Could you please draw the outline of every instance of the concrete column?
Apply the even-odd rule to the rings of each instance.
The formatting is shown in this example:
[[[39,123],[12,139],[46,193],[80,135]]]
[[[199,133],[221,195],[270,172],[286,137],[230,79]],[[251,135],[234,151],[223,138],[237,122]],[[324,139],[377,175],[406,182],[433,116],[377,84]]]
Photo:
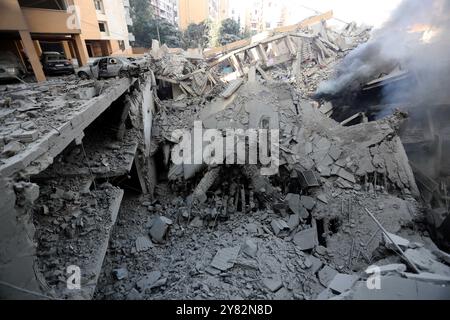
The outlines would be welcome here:
[[[80,67],[88,64],[88,54],[86,46],[84,41],[81,37],[81,36],[77,34],[78,35],[73,35],[74,43],[74,47],[78,62],[78,63]]]
[[[39,58],[40,56],[41,58],[42,53],[42,49],[38,40],[34,40],[33,42],[36,52]]]
[[[71,52],[69,45],[69,42],[67,41],[62,41],[62,42],[64,53],[67,59],[71,60],[73,58]]]
[[[37,81],[40,82],[46,81],[46,78],[44,73],[38,56],[30,34],[28,30],[23,30],[19,31],[19,32],[23,45],[25,51],[27,55],[33,70],[35,76]]]

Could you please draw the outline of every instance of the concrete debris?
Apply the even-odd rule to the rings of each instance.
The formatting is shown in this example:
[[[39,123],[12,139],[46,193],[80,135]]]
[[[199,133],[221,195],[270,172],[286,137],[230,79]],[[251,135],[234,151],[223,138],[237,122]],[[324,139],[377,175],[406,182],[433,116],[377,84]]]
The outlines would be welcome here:
[[[262,281],[265,286],[272,292],[275,292],[279,290],[283,285],[281,279],[277,278],[263,278]]]
[[[241,248],[240,246],[235,246],[237,247],[232,247],[219,250],[214,257],[211,263],[211,266],[219,270],[224,271],[225,271],[233,267]]]
[[[0,215],[4,221],[0,225],[0,280],[25,289],[64,299],[240,299],[251,300],[278,299],[407,299],[450,298],[450,255],[440,250],[448,247],[448,179],[436,179],[448,169],[442,163],[439,174],[414,166],[425,150],[438,149],[440,162],[447,158],[444,124],[426,120],[432,138],[414,144],[404,137],[404,126],[410,124],[405,112],[398,110],[385,116],[362,108],[378,95],[327,96],[319,89],[333,74],[343,72],[336,66],[350,51],[368,40],[370,29],[351,23],[339,32],[327,26],[331,11],[290,26],[285,26],[217,48],[177,50],[153,40],[151,50],[140,58],[130,58],[140,71],[133,77],[104,80],[83,80],[60,76],[43,84],[0,85]],[[82,290],[67,290],[66,279],[69,264],[82,269]],[[383,77],[363,87],[364,92],[406,75],[403,71],[394,77]],[[381,290],[368,290],[366,282],[377,271],[381,280]],[[30,297],[1,288],[0,298]],[[264,155],[263,141],[272,142]],[[433,227],[425,229],[422,221]],[[439,249],[432,242],[438,239]]]
[[[255,258],[258,250],[257,244],[254,240],[250,239],[247,239],[244,244],[242,248],[242,252],[246,254],[250,257]]]
[[[271,226],[273,231],[275,235],[279,235],[285,231],[289,231],[290,229],[289,225],[283,220],[279,219],[274,219],[273,221],[272,219]]]
[[[318,246],[317,229],[315,228],[309,228],[299,232],[294,235],[293,241],[296,245],[298,247],[302,250],[308,250],[313,249],[317,244]]]
[[[154,247],[153,243],[151,241],[148,236],[141,236],[137,238],[135,242],[135,246],[136,252],[144,252]]]
[[[149,232],[149,234],[152,240],[157,243],[163,243],[169,228],[173,223],[170,219],[163,216],[159,216],[152,220],[151,225]]]
[[[379,273],[381,275],[387,275],[391,273],[396,273],[401,274],[401,273],[406,271],[407,267],[403,264],[390,264],[388,265],[379,266],[373,265],[375,266],[371,266],[364,272],[367,274],[372,274],[375,272]]]
[[[325,265],[318,273],[318,278],[320,282],[323,286],[328,288],[328,287],[331,282],[339,272],[327,265]]]
[[[163,285],[159,280],[161,279],[162,275],[160,271],[154,271],[150,272],[142,278],[136,283],[136,288],[141,292],[145,292],[146,290],[154,288]]]
[[[128,270],[125,268],[121,268],[117,269],[114,269],[113,272],[114,277],[118,280],[122,280],[127,278],[128,276]]]
[[[391,233],[388,233],[389,239],[384,233],[383,236],[383,243],[387,248],[392,250],[396,250],[396,246],[391,242],[394,241],[397,246],[404,250],[405,250],[409,247],[410,243],[410,241],[408,240]]]
[[[348,290],[353,287],[357,280],[358,282],[359,277],[354,275],[350,275],[338,273],[339,274],[336,274],[332,281],[329,283],[328,288],[337,293],[340,294]]]
[[[307,196],[301,196],[300,200],[300,204],[305,208],[310,211],[313,209],[316,204],[316,200],[315,202],[314,198]]]
[[[24,147],[20,142],[16,141],[12,141],[3,147],[2,156],[7,157],[9,157],[8,158],[13,156],[20,152]]]

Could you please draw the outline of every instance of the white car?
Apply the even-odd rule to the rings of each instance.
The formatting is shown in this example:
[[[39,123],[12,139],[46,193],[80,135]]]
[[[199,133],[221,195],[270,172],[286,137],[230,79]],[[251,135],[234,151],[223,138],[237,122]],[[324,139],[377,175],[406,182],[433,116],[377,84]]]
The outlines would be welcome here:
[[[136,76],[139,72],[139,66],[135,64],[126,58],[120,57],[103,57],[94,61],[94,63],[80,68],[77,72],[78,76],[83,79],[89,79],[93,78],[96,79],[112,77],[125,77]]]

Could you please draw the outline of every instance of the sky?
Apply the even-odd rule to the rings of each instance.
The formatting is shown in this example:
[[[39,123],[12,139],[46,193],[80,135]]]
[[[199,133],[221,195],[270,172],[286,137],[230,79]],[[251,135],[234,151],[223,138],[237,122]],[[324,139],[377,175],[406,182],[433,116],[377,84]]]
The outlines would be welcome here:
[[[370,25],[375,27],[379,27],[389,18],[390,14],[398,5],[403,0],[277,0],[288,3],[291,14],[289,24],[298,22],[307,17],[314,15],[314,11],[309,10],[301,6],[309,7],[316,10],[322,12],[333,10],[335,17],[347,22],[351,22],[354,21],[360,24]],[[235,0],[231,2],[238,4],[241,10],[245,10],[245,8],[251,7],[252,0]],[[334,23],[339,24],[336,20]]]

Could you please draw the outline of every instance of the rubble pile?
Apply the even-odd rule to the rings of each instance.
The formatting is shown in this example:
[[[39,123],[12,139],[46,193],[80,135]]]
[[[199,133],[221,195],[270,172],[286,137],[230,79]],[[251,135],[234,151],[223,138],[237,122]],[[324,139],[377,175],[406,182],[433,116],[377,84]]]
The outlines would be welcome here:
[[[370,28],[363,26],[358,26],[354,23],[348,24],[343,30],[337,31],[331,28],[327,27],[325,23],[320,23],[304,29],[296,33],[295,37],[291,37],[297,49],[296,55],[292,62],[284,65],[280,65],[267,71],[267,73],[272,79],[292,83],[302,95],[305,98],[313,96],[321,82],[330,78],[334,75],[337,64],[353,49],[362,43],[364,43],[370,38]]]
[[[150,59],[149,65],[158,80],[169,83],[175,87],[178,95],[185,95],[182,97],[202,97],[211,94],[215,86],[221,83],[217,78],[214,73],[207,69],[207,66],[203,60],[195,59],[189,59],[181,52],[170,52],[166,45],[159,47],[159,42],[154,39],[152,46],[149,59]]]
[[[327,27],[325,14],[263,36],[244,40],[205,52],[172,50],[154,40],[150,52],[140,63],[147,66],[138,78],[58,83],[7,88],[1,99],[0,145],[2,149],[0,164],[2,196],[9,215],[7,229],[19,214],[26,223],[27,268],[33,271],[32,280],[50,298],[77,299],[313,299],[450,299],[450,257],[434,244],[427,229],[423,205],[419,200],[424,193],[416,184],[417,170],[411,167],[400,133],[408,115],[400,111],[371,122],[364,113],[358,113],[341,123],[333,119],[334,106],[313,96],[320,82],[330,78],[338,62],[359,44],[368,40],[370,29],[349,24],[340,33]],[[79,266],[83,270],[81,291],[67,289],[66,269]],[[199,145],[186,137],[202,133]],[[175,157],[180,155],[184,158],[203,160],[179,163]],[[213,130],[213,137],[203,136],[205,130]],[[225,144],[217,146],[219,138],[226,138]],[[262,145],[270,141],[265,155]]]

